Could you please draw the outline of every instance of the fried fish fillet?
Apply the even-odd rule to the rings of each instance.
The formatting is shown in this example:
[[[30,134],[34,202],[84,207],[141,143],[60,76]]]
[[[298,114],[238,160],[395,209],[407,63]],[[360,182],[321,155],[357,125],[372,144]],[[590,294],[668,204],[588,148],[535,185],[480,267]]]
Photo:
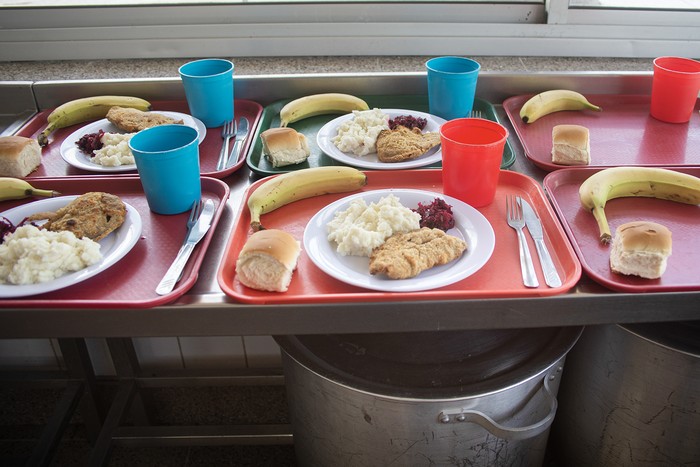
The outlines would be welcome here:
[[[115,106],[110,108],[106,116],[106,119],[123,131],[131,133],[140,131],[147,128],[165,124],[184,124],[182,119],[178,120],[153,112],[145,112],[138,109]]]
[[[462,255],[467,248],[467,243],[456,237],[447,234],[440,229],[424,227],[418,230],[405,233],[396,234],[390,237],[380,246],[374,249],[370,257],[370,273],[374,275],[379,274],[385,274],[392,279],[405,279],[415,277],[421,272],[433,267],[446,264]]]
[[[439,133],[431,132],[423,134],[419,128],[410,129],[404,126],[398,126],[392,130],[382,130],[378,136],[376,144],[378,159],[382,162],[400,162],[414,159],[419,157],[435,146],[441,143]]]
[[[47,212],[39,213],[29,216],[28,220],[32,221],[47,220],[41,227],[50,231],[71,231],[79,238],[87,237],[97,242],[122,225],[126,218],[126,207],[118,196],[102,192],[90,192],[80,196],[55,212]]]

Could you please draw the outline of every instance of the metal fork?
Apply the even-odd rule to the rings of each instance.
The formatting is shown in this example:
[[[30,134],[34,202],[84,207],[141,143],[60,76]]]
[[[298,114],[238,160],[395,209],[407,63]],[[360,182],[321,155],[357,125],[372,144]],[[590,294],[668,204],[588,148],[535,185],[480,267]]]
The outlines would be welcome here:
[[[201,213],[202,209],[202,202],[200,198],[194,202],[189,214],[189,216],[186,225],[186,232],[181,249],[184,247],[184,244],[187,240],[193,227],[196,223]],[[182,270],[180,274],[176,282],[180,280],[182,276]]]
[[[192,228],[197,221],[201,213],[202,207],[202,202],[200,198],[194,202],[192,207],[186,224],[187,228],[186,237],[188,236]]]
[[[229,156],[229,142],[231,138],[235,136],[237,127],[235,120],[233,120],[226,123],[222,129],[222,137],[224,140],[219,157],[216,170],[219,171],[224,170],[227,161]]]
[[[479,110],[472,110],[469,115],[470,118],[483,118],[482,116],[482,112]]]
[[[539,285],[534,268],[532,259],[523,230],[525,223],[522,212],[522,208],[516,200],[514,195],[506,196],[506,206],[507,222],[509,226],[516,230],[518,236],[519,246],[519,256],[523,281],[525,287],[538,287]]]

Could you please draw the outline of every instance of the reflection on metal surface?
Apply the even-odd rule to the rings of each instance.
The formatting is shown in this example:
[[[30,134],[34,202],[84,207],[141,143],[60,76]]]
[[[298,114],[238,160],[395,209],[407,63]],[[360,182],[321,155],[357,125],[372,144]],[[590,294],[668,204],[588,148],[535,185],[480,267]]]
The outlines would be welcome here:
[[[11,135],[17,132],[36,112],[36,106],[32,90],[32,82],[0,82],[0,101],[3,105],[0,109],[0,136]]]
[[[35,113],[33,110],[27,110],[16,114],[0,114],[0,136],[3,136],[15,134],[20,128],[32,118]]]

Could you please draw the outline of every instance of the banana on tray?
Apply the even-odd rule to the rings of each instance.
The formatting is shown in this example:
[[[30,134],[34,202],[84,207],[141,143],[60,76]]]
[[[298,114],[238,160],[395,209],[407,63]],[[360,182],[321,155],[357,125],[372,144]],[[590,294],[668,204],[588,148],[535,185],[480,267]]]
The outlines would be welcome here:
[[[58,192],[50,190],[37,189],[25,180],[11,177],[0,177],[0,201],[17,199],[21,199],[33,196],[55,197],[60,195]]]
[[[593,213],[599,227],[601,243],[609,243],[612,237],[604,209],[608,200],[623,197],[651,197],[689,204],[700,204],[700,178],[673,170],[651,167],[612,167],[597,172],[585,180],[579,188],[579,195],[582,206]]]
[[[358,190],[367,183],[367,178],[364,173],[352,167],[340,166],[325,166],[298,170],[271,177],[254,190],[247,202],[251,217],[251,227],[254,232],[264,229],[260,221],[261,215],[298,200],[331,193],[340,193]]]
[[[550,90],[538,94],[530,98],[523,106],[520,111],[520,116],[524,123],[531,123],[546,115],[559,111],[572,110],[582,110],[587,109],[595,111],[602,111],[600,107],[589,102],[586,97],[576,91],[566,90]]]
[[[133,108],[144,111],[151,110],[151,105],[149,101],[137,97],[129,96],[122,96],[103,95],[76,99],[65,103],[53,110],[47,118],[48,126],[38,135],[38,141],[41,146],[46,146],[50,135],[58,129],[80,123],[105,117],[110,109],[115,106]]]
[[[289,124],[312,116],[339,113],[349,113],[355,110],[369,110],[369,106],[364,100],[352,95],[340,93],[321,93],[306,96],[293,100],[283,106],[280,112],[281,121],[280,126],[285,127]]]

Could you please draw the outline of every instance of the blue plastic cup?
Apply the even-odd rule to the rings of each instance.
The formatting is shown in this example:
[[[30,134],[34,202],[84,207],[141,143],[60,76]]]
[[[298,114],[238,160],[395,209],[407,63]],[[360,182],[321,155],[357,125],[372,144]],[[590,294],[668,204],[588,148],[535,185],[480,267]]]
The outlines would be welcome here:
[[[178,69],[183,83],[187,100],[191,115],[202,121],[207,128],[213,128],[222,126],[227,122],[233,120],[234,114],[234,103],[233,78],[234,64],[228,60],[218,59],[204,59],[187,63]]]
[[[473,107],[478,74],[481,67],[479,63],[467,58],[451,56],[432,58],[426,62],[429,105],[429,113],[448,120],[459,118],[468,117]]]
[[[168,215],[181,213],[190,210],[193,203],[201,198],[201,188],[198,133],[196,129],[183,125],[174,124],[157,126],[140,131],[130,139],[129,146],[135,158],[136,165],[149,207],[155,213]]]

